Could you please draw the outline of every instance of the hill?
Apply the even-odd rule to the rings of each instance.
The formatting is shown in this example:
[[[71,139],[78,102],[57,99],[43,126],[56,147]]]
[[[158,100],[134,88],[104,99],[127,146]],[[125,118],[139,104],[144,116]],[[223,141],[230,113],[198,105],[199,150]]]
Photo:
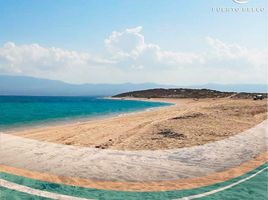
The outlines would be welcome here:
[[[267,93],[250,93],[224,92],[215,90],[205,89],[192,89],[180,88],[166,89],[161,88],[157,89],[153,89],[137,91],[123,93],[113,96],[122,98],[124,97],[145,98],[222,98],[226,97],[237,98],[252,98],[254,95],[261,94],[267,97]]]

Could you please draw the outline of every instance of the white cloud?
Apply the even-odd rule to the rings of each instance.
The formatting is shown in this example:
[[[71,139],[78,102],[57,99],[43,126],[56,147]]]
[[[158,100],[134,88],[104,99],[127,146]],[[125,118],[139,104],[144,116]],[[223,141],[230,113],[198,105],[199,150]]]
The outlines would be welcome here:
[[[254,50],[250,50],[245,47],[241,46],[237,44],[228,44],[218,39],[210,37],[206,37],[206,40],[212,49],[210,50],[213,54],[213,59],[218,59],[222,61],[231,60],[236,60],[250,63],[252,66],[256,66],[265,65],[267,62],[266,58],[267,54],[267,51],[266,53],[261,51]]]
[[[142,48],[144,45],[144,36],[140,34],[142,27],[141,26],[134,28],[130,29],[126,29],[126,30],[122,32],[118,32],[114,31],[105,41],[105,44],[107,48],[115,57],[116,58],[129,57],[134,57],[138,56],[139,52],[139,48]]]
[[[111,61],[94,57],[87,53],[81,53],[74,51],[63,50],[63,49],[53,47],[47,48],[41,46],[37,44],[23,45],[18,46],[11,42],[7,42],[0,50],[0,55],[1,59],[6,61],[9,66],[13,66],[15,68],[19,71],[27,70],[27,68],[35,68],[39,70],[49,70],[54,69],[58,67],[74,66],[78,65],[90,65],[95,64],[93,65],[112,63]]]
[[[202,62],[202,58],[197,54],[193,53],[175,52],[162,50],[159,45],[150,43],[146,43],[143,35],[141,34],[142,28],[141,26],[135,28],[129,29],[119,32],[114,31],[111,36],[107,39],[105,41],[106,46],[113,58],[119,61],[125,61],[123,60],[131,61],[131,64],[138,65],[142,65],[149,68],[152,64],[154,68],[161,66],[163,68],[170,66],[177,66],[181,64],[191,64],[195,62]]]
[[[237,44],[230,44],[212,37],[206,37],[204,41],[205,51],[187,52],[180,52],[164,50],[157,44],[146,42],[144,35],[142,33],[142,26],[137,27],[124,30],[120,32],[114,31],[104,42],[108,53],[101,56],[92,55],[88,53],[73,51],[52,47],[44,47],[38,44],[29,44],[19,45],[9,42],[0,47],[0,73],[17,74],[49,78],[57,79],[72,82],[156,82],[178,84],[194,84],[210,82],[234,83],[237,82],[266,82],[266,68],[267,62],[266,57],[267,53],[259,50],[252,50]]]
[[[66,72],[74,75],[72,76],[78,75],[80,70],[88,71],[92,68],[93,69],[101,65],[113,64],[113,62],[111,61],[93,56],[87,53],[80,53],[80,52],[64,50],[59,48],[52,47],[48,48],[41,46],[38,44],[21,45],[17,45],[12,42],[6,42],[0,50],[0,73],[18,74],[34,76],[45,77],[51,77],[55,76],[60,78],[64,76]]]

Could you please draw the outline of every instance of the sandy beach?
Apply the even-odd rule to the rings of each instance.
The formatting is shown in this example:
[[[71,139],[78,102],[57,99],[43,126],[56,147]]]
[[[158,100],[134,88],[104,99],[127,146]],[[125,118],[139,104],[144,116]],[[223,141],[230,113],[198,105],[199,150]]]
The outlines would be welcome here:
[[[223,139],[241,132],[250,128],[264,121],[267,117],[267,101],[254,101],[250,99],[233,99],[229,98],[211,99],[201,99],[197,100],[191,99],[169,99],[149,99],[149,101],[163,101],[175,104],[171,106],[155,109],[148,111],[133,113],[119,116],[93,120],[78,123],[74,123],[49,126],[40,128],[30,128],[30,129],[11,132],[12,134],[23,137],[37,140],[76,146],[93,147],[104,149],[131,150],[147,150],[170,149],[194,146]]]
[[[188,99],[153,99],[153,101],[162,101],[174,103],[174,105],[142,112],[132,113],[120,116],[93,120],[77,123],[64,124],[37,128],[30,128],[8,134],[0,134],[0,138],[2,142],[0,156],[0,173],[4,173],[3,177],[9,177],[5,173],[50,182],[86,188],[91,188],[104,190],[123,191],[168,191],[198,188],[228,181],[241,176],[259,167],[266,167],[267,159],[267,102],[239,99],[221,98],[223,99],[204,99],[200,100]],[[4,180],[5,187],[19,190],[20,185]],[[39,190],[35,191],[40,194]]]

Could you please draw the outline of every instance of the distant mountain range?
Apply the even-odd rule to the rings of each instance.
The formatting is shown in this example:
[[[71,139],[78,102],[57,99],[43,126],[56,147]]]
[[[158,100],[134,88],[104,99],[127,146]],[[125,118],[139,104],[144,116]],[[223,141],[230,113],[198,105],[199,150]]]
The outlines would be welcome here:
[[[60,81],[54,80],[44,79],[22,76],[16,76],[0,75],[0,95],[12,95],[47,96],[109,96],[124,92],[136,90],[141,90],[153,88],[157,88],[161,87],[165,88],[174,87],[170,85],[163,85],[151,83],[131,84],[133,83],[115,84],[71,84]]]
[[[164,85],[152,83],[144,83],[136,84],[132,83],[114,84],[74,84],[66,83],[61,81],[45,79],[36,78],[24,76],[18,76],[0,75],[0,95],[18,95],[41,96],[110,96],[125,92],[158,88],[204,88],[217,90],[221,91],[242,92],[267,92],[267,85],[263,84],[225,84],[227,85],[219,84],[211,84],[191,86],[186,86]]]

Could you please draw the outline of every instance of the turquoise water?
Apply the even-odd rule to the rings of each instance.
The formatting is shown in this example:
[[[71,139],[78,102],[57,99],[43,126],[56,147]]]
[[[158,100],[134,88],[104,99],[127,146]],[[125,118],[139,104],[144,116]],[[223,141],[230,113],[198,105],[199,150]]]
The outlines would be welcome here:
[[[107,99],[95,97],[43,97],[21,96],[0,96],[0,129],[11,128],[23,126],[34,125],[51,122],[96,117],[125,113],[143,110],[157,107],[170,105],[170,104],[159,102],[151,102],[127,100],[117,100]]]
[[[91,188],[86,188],[61,184],[53,183],[31,179],[2,172],[0,172],[0,178],[4,180],[36,189],[60,194],[91,199],[112,200],[168,200],[186,197],[193,195],[200,194],[221,188],[237,182],[246,178],[256,173],[261,170],[265,170],[255,176],[237,185],[219,192],[199,199],[210,200],[232,200],[236,199],[251,200],[263,200],[268,198],[268,184],[267,180],[268,176],[268,169],[267,171],[268,162],[252,171],[236,178],[223,182],[212,185],[199,188],[182,190],[155,192],[132,192],[122,191],[102,190]],[[26,194],[0,187],[1,199],[17,199],[25,199],[47,199],[45,198],[39,198],[35,196]]]

